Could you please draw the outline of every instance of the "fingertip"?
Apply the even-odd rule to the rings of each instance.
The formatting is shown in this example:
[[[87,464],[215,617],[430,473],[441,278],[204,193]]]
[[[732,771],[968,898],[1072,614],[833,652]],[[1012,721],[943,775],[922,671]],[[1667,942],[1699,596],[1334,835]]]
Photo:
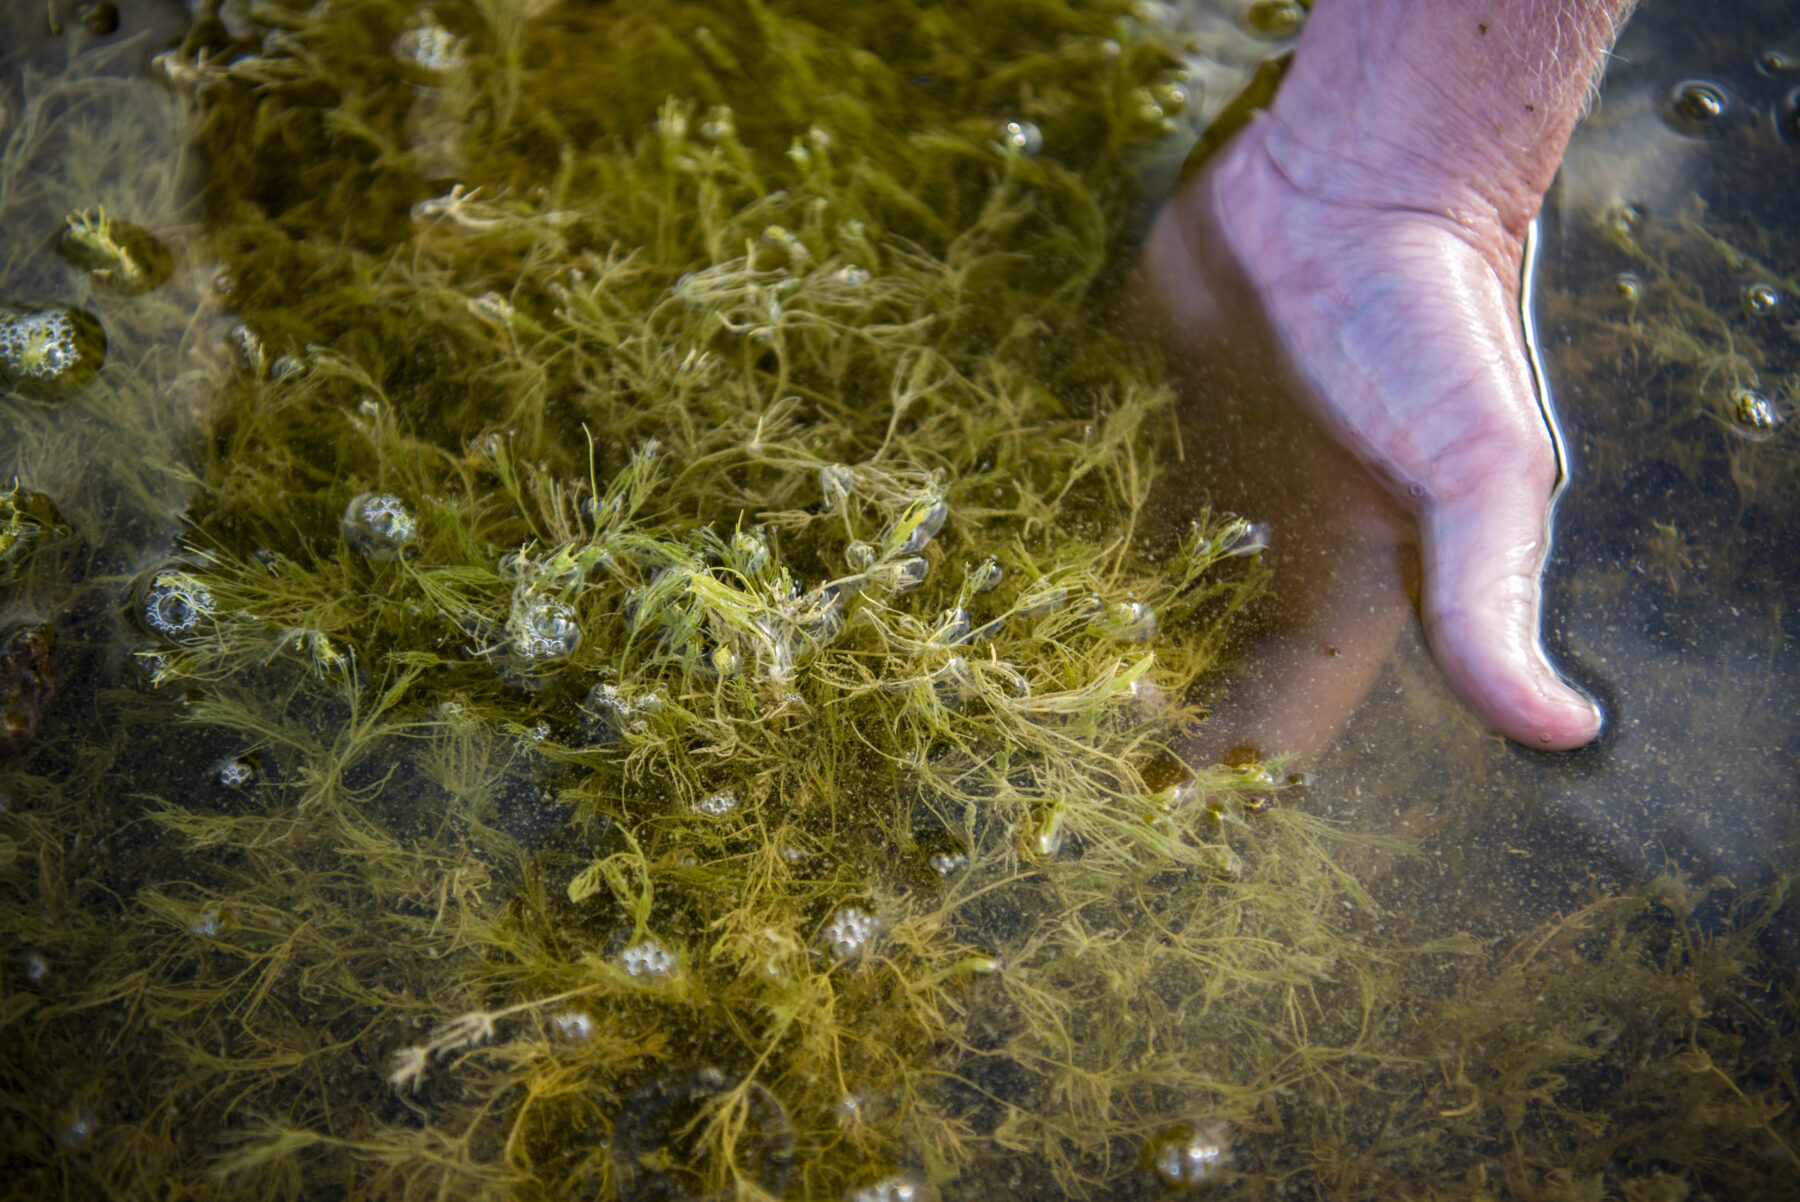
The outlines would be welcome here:
[[[1427,614],[1427,631],[1437,660],[1453,690],[1489,727],[1526,747],[1550,751],[1574,750],[1595,741],[1605,720],[1597,701],[1565,682],[1546,656],[1537,636],[1537,610],[1534,587],[1532,603],[1521,600],[1513,612],[1481,609],[1460,612],[1450,619],[1434,621]]]
[[[1567,751],[1584,747],[1598,738],[1604,725],[1604,714],[1597,702],[1559,679],[1554,684],[1545,704],[1521,732],[1509,736],[1526,745],[1549,751]]]

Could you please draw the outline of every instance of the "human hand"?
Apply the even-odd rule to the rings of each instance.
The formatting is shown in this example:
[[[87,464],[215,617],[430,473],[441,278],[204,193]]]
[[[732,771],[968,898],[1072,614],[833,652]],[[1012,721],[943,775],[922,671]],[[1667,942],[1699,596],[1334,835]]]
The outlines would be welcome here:
[[[1593,740],[1602,720],[1595,704],[1563,682],[1541,649],[1539,578],[1548,547],[1550,507],[1560,474],[1556,445],[1536,393],[1519,319],[1521,234],[1476,209],[1453,221],[1430,209],[1371,203],[1311,183],[1287,168],[1278,119],[1265,114],[1238,135],[1164,211],[1147,241],[1142,260],[1146,290],[1161,313],[1180,401],[1185,462],[1173,482],[1177,506],[1199,498],[1270,526],[1277,608],[1249,657],[1252,665],[1188,750],[1201,758],[1323,751],[1373,683],[1417,597],[1431,649],[1456,694],[1490,727],[1530,747],[1567,750]]]

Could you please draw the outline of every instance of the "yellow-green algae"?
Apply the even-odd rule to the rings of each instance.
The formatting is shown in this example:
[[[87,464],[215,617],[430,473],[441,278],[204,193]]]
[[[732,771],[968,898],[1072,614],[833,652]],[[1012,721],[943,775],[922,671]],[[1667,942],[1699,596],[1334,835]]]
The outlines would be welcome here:
[[[1144,512],[1169,403],[1148,361],[1110,328],[1135,148],[1159,131],[1137,93],[1179,69],[1154,30],[1122,4],[487,4],[242,5],[160,60],[206,160],[198,210],[175,211],[106,177],[128,131],[82,124],[82,100],[115,89],[90,57],[29,86],[44,121],[10,151],[2,202],[35,152],[75,164],[31,203],[34,247],[98,205],[182,247],[167,285],[101,311],[120,354],[65,413],[8,400],[9,472],[53,496],[73,531],[35,554],[7,596],[82,632],[80,714],[0,770],[4,1191],[22,1197],[838,1197],[901,1180],[951,1196],[1157,1197],[1157,1141],[1231,1132],[1222,1190],[1349,1197],[1752,1197],[1787,1138],[1792,1063],[1756,1057],[1792,1043],[1793,993],[1750,955],[1785,895],[1747,899],[1731,923],[1697,921],[1700,892],[1672,878],[1592,903],[1491,955],[1462,938],[1398,945],[1349,867],[1363,844],[1285,801],[1280,772],[1175,768],[1167,744],[1195,712],[1182,701],[1264,582],[1241,528],[1221,514],[1162,538]]]

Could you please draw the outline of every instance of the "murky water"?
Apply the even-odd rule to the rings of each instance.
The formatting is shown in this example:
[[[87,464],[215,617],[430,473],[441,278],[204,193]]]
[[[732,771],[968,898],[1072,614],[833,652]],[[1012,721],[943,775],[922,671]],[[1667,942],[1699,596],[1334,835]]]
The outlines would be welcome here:
[[[1800,264],[1800,31],[1775,2],[1716,14],[1653,2],[1631,27],[1546,211],[1537,321],[1574,466],[1548,582],[1551,646],[1610,714],[1602,744],[1570,757],[1528,753],[1483,734],[1449,698],[1415,637],[1311,780],[1205,768],[1185,787],[1158,757],[1259,579],[1250,531],[1218,522],[1176,549],[1123,542],[1161,436],[1154,368],[1093,316],[1144,203],[1122,181],[1163,175],[1298,6],[751,6],[480,3],[211,7],[190,27],[176,5],[13,5],[0,19],[0,319],[11,321],[0,483],[10,483],[1,592],[9,727],[0,784],[0,1196],[19,1197],[1155,1198],[1160,1197],[1783,1198],[1793,1173],[1797,946],[1786,901],[1800,760],[1791,599],[1800,570]],[[82,312],[105,328],[105,366],[60,377],[81,349]]]

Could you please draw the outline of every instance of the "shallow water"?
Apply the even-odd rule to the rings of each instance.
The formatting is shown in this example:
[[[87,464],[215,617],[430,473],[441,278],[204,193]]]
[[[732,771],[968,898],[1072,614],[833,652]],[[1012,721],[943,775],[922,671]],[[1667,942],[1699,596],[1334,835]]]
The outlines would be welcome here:
[[[174,64],[244,56],[263,37],[267,79],[196,76],[171,88],[134,33],[172,27],[174,5],[125,9],[55,93],[64,49],[36,13],[0,17],[7,61],[0,301],[81,304],[102,315],[108,369],[71,402],[0,401],[0,474],[52,494],[72,534],[48,538],[4,597],[7,628],[52,621],[58,689],[29,752],[0,762],[0,1156],[6,1197],[1782,1197],[1794,1167],[1795,938],[1785,902],[1800,743],[1788,601],[1800,572],[1800,420],[1753,442],[1731,428],[1734,387],[1800,399],[1800,145],[1777,132],[1800,74],[1756,65],[1773,47],[1800,50],[1779,3],[1739,10],[1730,27],[1675,3],[1650,4],[1624,42],[1550,202],[1539,283],[1539,333],[1575,472],[1560,506],[1547,639],[1573,675],[1605,699],[1609,732],[1598,748],[1544,757],[1484,736],[1446,694],[1417,638],[1304,788],[1254,774],[1203,773],[1190,793],[1137,775],[1162,742],[1166,683],[1215,647],[1209,627],[1249,580],[1242,557],[1216,561],[1213,608],[1170,622],[1162,556],[1113,545],[1132,438],[1117,380],[1143,377],[1106,341],[1091,361],[1008,324],[1007,304],[1050,324],[1079,307],[1026,309],[1113,235],[1069,234],[1098,213],[1123,228],[1132,198],[1100,192],[1091,212],[1058,166],[1094,170],[1093,130],[1148,180],[1181,152],[1162,130],[1213,112],[1268,42],[1236,8],[1158,6],[1111,24],[1045,6],[1064,40],[1016,59],[939,15],[919,114],[948,94],[991,104],[886,143],[824,56],[755,60],[750,84],[829,100],[817,110],[760,118],[740,104],[757,193],[720,167],[702,193],[729,235],[682,250],[702,203],[657,226],[662,178],[607,147],[669,138],[668,178],[726,152],[716,113],[656,126],[657,88],[689,88],[709,105],[757,44],[723,8],[667,6],[619,63],[572,52],[577,99],[492,84],[511,44],[529,63],[620,27],[608,5],[362,5],[310,52],[365,64],[367,93],[284,92],[281,41],[228,9]],[[756,512],[767,543],[721,544],[705,560],[753,577],[773,553],[812,581],[878,560],[891,574],[930,573],[920,590],[831,612],[858,616],[787,665],[773,642],[716,640],[700,670],[628,646],[661,580],[619,554],[635,592],[544,587],[557,530],[596,530],[648,438],[687,461],[659,480],[666,548]],[[888,191],[857,196],[912,240],[909,257],[850,228],[838,182],[860,148],[882,163],[961,165],[906,182],[971,224],[995,179],[1039,205],[984,235],[1028,267],[957,250]],[[102,201],[175,249],[175,273],[141,296],[72,272],[50,247],[63,216]],[[720,276],[633,279],[592,230],[639,230],[652,269],[688,253],[770,290],[706,308]],[[794,464],[743,450],[778,368],[745,348],[793,340]],[[940,349],[924,400],[894,401],[921,375],[909,326],[926,291],[995,345]],[[871,323],[857,290],[900,281],[874,308],[888,340],[845,364],[840,342],[780,332],[790,316]],[[1718,133],[1671,128],[1667,97],[1684,80],[1713,79],[1730,102]],[[522,281],[580,288],[559,254],[648,308],[551,308]],[[935,643],[963,602],[1017,667]],[[1156,21],[1190,24],[1196,55],[1181,113]],[[954,426],[957,404],[997,394],[1015,406],[1011,430]],[[925,475],[879,455],[898,434],[921,466],[947,468],[947,523]],[[1006,565],[992,594],[955,586],[964,557]],[[884,61],[925,53],[902,33],[857,28]],[[982,93],[965,79],[1005,61],[1025,84]],[[253,164],[195,114],[267,143]],[[1161,588],[1162,629],[1148,628],[1133,589]],[[1746,304],[1747,286],[1780,293],[1772,315]]]

